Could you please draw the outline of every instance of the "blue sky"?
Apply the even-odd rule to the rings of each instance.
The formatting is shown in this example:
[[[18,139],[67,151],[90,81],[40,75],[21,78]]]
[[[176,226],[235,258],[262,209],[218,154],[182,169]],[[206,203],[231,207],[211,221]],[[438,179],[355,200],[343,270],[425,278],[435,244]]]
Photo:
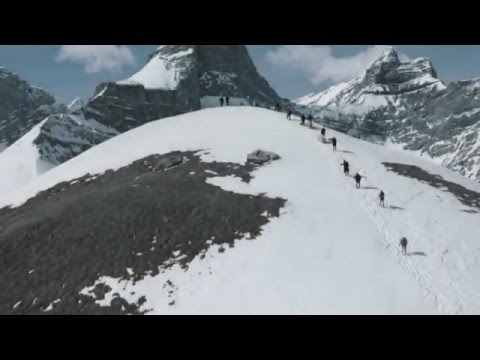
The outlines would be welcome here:
[[[0,45],[0,65],[16,73],[26,80],[55,94],[60,101],[67,102],[78,96],[87,99],[92,95],[95,87],[101,82],[119,80],[128,77],[144,65],[154,45],[104,46],[103,48],[70,46],[42,45]],[[263,45],[248,45],[249,52],[260,73],[265,77],[282,97],[296,98],[313,91],[320,91],[335,83],[348,80],[356,75],[375,57],[383,50],[385,46],[335,46],[295,45],[291,46]],[[440,79],[446,82],[480,76],[480,46],[401,45],[395,47],[398,52],[410,58],[427,57],[431,59]]]

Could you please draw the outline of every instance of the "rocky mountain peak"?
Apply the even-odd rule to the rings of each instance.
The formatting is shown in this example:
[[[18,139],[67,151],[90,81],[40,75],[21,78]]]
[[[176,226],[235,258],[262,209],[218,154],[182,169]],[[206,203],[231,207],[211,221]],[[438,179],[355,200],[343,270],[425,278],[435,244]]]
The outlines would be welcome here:
[[[392,47],[388,47],[379,58],[372,63],[365,73],[364,82],[361,86],[370,85],[379,85],[385,87],[375,89],[378,91],[388,93],[398,93],[412,91],[416,90],[421,87],[431,84],[438,81],[436,72],[430,60],[426,58],[421,58],[413,60],[409,60],[401,61],[396,50]]]
[[[31,85],[16,74],[4,68],[0,68],[0,143],[4,147],[10,145],[26,133],[35,125],[54,112],[58,108],[53,95],[38,87]]]
[[[480,181],[480,110],[480,82],[476,79],[452,82],[446,86],[438,78],[432,62],[427,58],[419,58],[412,60],[402,60],[393,48],[389,48],[361,75],[340,87],[332,87],[321,93],[302,98],[296,103],[306,105],[315,113],[318,120],[335,129],[363,139],[375,142],[387,141],[402,144],[405,149],[419,152],[430,157],[435,161],[470,178]]]
[[[68,112],[73,113],[81,109],[85,104],[84,101],[80,98],[78,97],[74,99],[67,107]]]
[[[249,55],[245,45],[159,45],[150,56],[147,64],[139,71],[128,79],[117,82],[116,85],[141,85],[148,90],[165,90],[169,91],[176,90],[180,92],[183,87],[189,87],[192,94],[198,93],[200,99],[207,97],[218,97],[225,94],[232,98],[243,99],[245,104],[255,102],[271,106],[276,102],[282,101],[264,78],[258,72]],[[203,99],[202,106],[206,104],[208,99]]]
[[[219,100],[220,96],[229,96],[231,105],[257,105],[273,108],[277,102],[284,108],[294,109],[290,101],[281,98],[258,72],[251,59],[245,45],[160,45],[154,49],[147,62],[142,68],[127,79],[98,85],[92,98],[76,112],[59,116],[53,116],[46,121],[35,143],[40,150],[42,158],[57,164],[61,163],[81,153],[89,148],[118,134],[152,121],[193,111],[208,107],[220,106]]]
[[[391,64],[399,64],[400,60],[397,52],[393,46],[389,46],[389,47],[385,49],[383,53],[374,61],[370,67],[380,64],[384,63]]]

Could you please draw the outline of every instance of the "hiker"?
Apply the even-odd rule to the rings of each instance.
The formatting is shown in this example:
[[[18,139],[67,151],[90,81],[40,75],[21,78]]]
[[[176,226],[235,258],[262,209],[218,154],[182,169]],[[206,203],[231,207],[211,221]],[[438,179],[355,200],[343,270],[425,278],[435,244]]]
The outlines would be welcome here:
[[[226,106],[229,106],[229,101],[230,99],[228,95],[225,97]]]
[[[385,195],[382,189],[379,194],[379,202],[380,206],[384,207],[385,205],[384,203]]]
[[[345,175],[349,175],[349,164],[348,162],[344,160],[342,164],[341,165],[343,166],[344,172]]]
[[[292,114],[291,110],[288,110],[287,115],[287,119],[290,120],[291,120],[291,116]]]
[[[301,117],[301,121],[300,125],[304,126],[305,124],[305,116],[303,113]]]
[[[362,176],[357,172],[354,177],[356,184],[356,188],[360,188],[360,184]]]
[[[334,137],[330,139],[332,143],[333,147],[333,150],[336,150],[337,141],[338,140]]]
[[[223,107],[224,102],[224,98],[222,94],[219,100],[220,102],[220,106]]]
[[[406,238],[407,237],[402,237],[400,241],[400,244],[402,248],[402,254],[405,255],[407,254],[407,246],[408,242]]]
[[[326,130],[323,126],[321,130],[321,135],[324,137],[326,133]]]
[[[307,119],[309,120],[310,128],[314,127],[313,126],[313,116],[310,114]]]
[[[280,112],[281,110],[280,104],[278,103],[276,103],[275,106],[275,111]]]

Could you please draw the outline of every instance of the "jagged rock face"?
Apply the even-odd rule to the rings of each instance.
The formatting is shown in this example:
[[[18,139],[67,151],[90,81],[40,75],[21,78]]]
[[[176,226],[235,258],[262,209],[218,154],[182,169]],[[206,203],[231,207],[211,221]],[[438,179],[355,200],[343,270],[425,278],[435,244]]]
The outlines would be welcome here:
[[[480,128],[480,79],[453,82],[446,86],[436,78],[436,73],[430,61],[424,58],[403,62],[398,59],[398,55],[393,49],[389,49],[366,70],[364,74],[351,81],[322,107],[309,104],[304,100],[321,98],[322,94],[307,97],[300,103],[316,114],[316,119],[335,129],[356,137],[371,141],[380,142],[389,141],[402,144],[406,150],[419,151],[430,156],[437,162],[462,174],[473,179],[480,180],[480,140],[478,135]]]
[[[119,133],[127,131],[151,121],[201,109],[203,107],[218,106],[218,100],[221,95],[232,97],[231,103],[254,104],[273,107],[278,102],[285,108],[293,107],[289,101],[280,98],[263,77],[259,75],[244,45],[161,45],[154,51],[145,67],[129,78],[115,83],[103,83],[98,86],[92,99],[75,112],[76,120],[70,116],[54,116],[47,120],[36,143],[41,150],[42,157],[58,164]],[[84,126],[89,121],[102,126],[102,131],[90,134],[93,130],[97,131],[97,126],[89,128]],[[63,137],[56,139],[57,134],[74,133],[70,139]]]
[[[440,80],[436,78],[436,72],[428,59],[422,58],[411,61],[403,62],[400,61],[397,54],[393,48],[389,48],[378,59],[374,61],[364,73],[343,86],[340,91],[336,91],[334,96],[322,104],[326,106],[336,106],[363,105],[367,110],[381,106],[394,105],[401,97],[410,96],[415,97],[420,90],[429,91],[433,89],[442,89],[445,87]],[[303,102],[302,105],[316,105],[313,103]]]
[[[424,58],[417,59],[411,62],[401,62],[397,54],[393,48],[390,48],[366,70],[365,75],[359,83],[359,87],[364,88],[367,92],[390,95],[407,93],[440,81],[436,77],[436,73],[431,63],[428,59]]]
[[[172,91],[166,90],[147,90],[141,85],[120,85],[113,83],[108,83],[101,92],[85,105],[81,110],[85,118],[90,119],[94,119],[100,123],[117,130],[123,132],[157,119],[165,117],[172,116],[199,109],[201,104],[194,101],[193,97],[189,95],[183,97],[185,90],[181,88]]]
[[[118,135],[118,131],[101,124],[94,120],[85,120],[82,114],[78,115],[68,114],[55,114],[48,117],[41,128],[40,133],[34,142],[38,149],[41,158],[55,165],[62,163],[98,144],[114,136]]]
[[[55,105],[55,98],[47,92],[39,88],[30,85],[15,74],[3,68],[0,68],[0,144],[7,146],[13,143],[31,129],[35,125],[57,110],[64,109]]]
[[[435,159],[440,163],[473,179],[480,180],[480,141],[479,137],[480,125],[480,101],[477,92],[480,87],[480,80],[456,82],[449,84],[447,88],[441,91],[435,91],[425,95],[417,104],[416,108],[406,110],[398,116],[403,125],[402,127],[397,120],[395,126],[391,130],[389,135],[394,141],[405,144],[405,148],[411,150],[419,150]]]
[[[277,102],[283,102],[278,95],[270,86],[266,80],[258,73],[248,53],[247,48],[243,45],[213,45],[211,46],[197,46],[199,63],[200,81],[200,91],[203,96],[218,96],[222,94],[238,98],[246,99],[251,104],[257,102],[261,104],[273,106]]]
[[[244,100],[245,104],[259,103],[265,106],[272,106],[278,102],[288,106],[288,102],[278,96],[265,79],[258,74],[245,46],[241,45],[162,45],[151,55],[149,63],[141,70],[130,78],[116,83],[104,84],[101,89],[97,89],[97,94],[88,105],[86,115],[122,131],[126,129],[138,126],[150,121],[199,109],[211,100],[216,106],[221,95]],[[94,116],[96,112],[100,116],[104,115],[104,120]],[[125,116],[130,119],[125,121]]]
[[[82,109],[86,118],[92,118],[101,123],[122,132],[154,120],[200,109],[204,98],[209,96],[214,97],[215,104],[221,94],[237,98],[242,98],[251,103],[255,101],[272,105],[276,102],[282,102],[280,98],[256,70],[245,46],[233,45],[162,45],[150,56],[150,62],[140,71],[127,80],[104,84],[97,88],[95,97]]]

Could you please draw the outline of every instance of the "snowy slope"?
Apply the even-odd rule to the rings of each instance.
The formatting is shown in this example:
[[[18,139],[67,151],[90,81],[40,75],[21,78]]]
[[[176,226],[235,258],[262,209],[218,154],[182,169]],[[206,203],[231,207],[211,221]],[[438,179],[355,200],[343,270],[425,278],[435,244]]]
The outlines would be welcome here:
[[[96,281],[106,283],[113,289],[99,304],[108,305],[113,293],[118,292],[127,300],[136,300],[143,295],[147,296],[143,308],[155,314],[167,313],[208,314],[216,313],[253,314],[361,314],[480,313],[480,285],[477,280],[480,273],[480,236],[478,232],[478,215],[459,211],[464,208],[454,196],[412,179],[402,177],[386,170],[380,162],[387,161],[415,164],[476,191],[480,191],[479,185],[445,169],[399,150],[368,143],[328,130],[328,136],[335,135],[339,140],[339,151],[333,153],[330,146],[319,141],[318,132],[286,120],[283,114],[258,108],[238,107],[207,109],[150,123],[120,135],[91,149],[35,179],[23,187],[1,197],[0,206],[11,204],[18,206],[37,193],[59,182],[124,166],[149,154],[169,152],[175,150],[205,150],[201,157],[205,161],[223,161],[244,163],[247,153],[260,148],[278,153],[282,158],[257,170],[251,182],[247,184],[234,177],[217,177],[209,181],[213,184],[234,192],[253,194],[265,193],[269,196],[287,199],[288,203],[280,217],[271,220],[257,239],[236,241],[235,246],[220,254],[213,245],[203,259],[196,258],[185,271],[175,265],[156,276],[148,276],[136,283],[105,277]],[[352,172],[359,170],[367,177],[363,190],[356,190],[351,179],[344,176],[339,163],[345,158],[350,161]],[[401,236],[408,237],[412,252],[424,252],[426,256],[401,256],[398,242]],[[394,208],[378,208],[375,188],[383,188],[387,195],[387,205]],[[171,307],[164,284],[169,279],[176,285],[175,305]],[[89,287],[80,292],[91,295]]]
[[[40,155],[34,141],[40,133],[41,127],[46,121],[45,120],[34,126],[31,130],[0,154],[0,167],[2,174],[0,177],[0,197],[17,187],[20,187],[36,177],[52,168],[53,165],[40,159]]]
[[[312,93],[296,100],[294,102],[300,105],[306,105],[325,106],[339,94],[343,90],[348,86],[348,83],[340,83],[332,86],[326,90],[322,92],[318,93]]]

